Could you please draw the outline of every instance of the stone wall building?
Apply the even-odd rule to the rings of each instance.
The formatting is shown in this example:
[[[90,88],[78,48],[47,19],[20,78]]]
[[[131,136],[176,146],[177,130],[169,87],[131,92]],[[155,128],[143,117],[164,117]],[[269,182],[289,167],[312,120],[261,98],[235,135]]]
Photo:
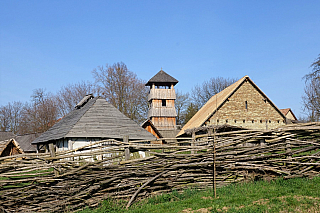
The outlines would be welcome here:
[[[248,76],[244,76],[244,77],[217,94],[210,98],[208,102],[190,119],[177,135],[180,136],[184,134],[185,130],[212,125],[224,125],[226,124],[231,126],[240,127],[244,129],[274,129],[286,125],[286,118],[276,106],[259,88]]]

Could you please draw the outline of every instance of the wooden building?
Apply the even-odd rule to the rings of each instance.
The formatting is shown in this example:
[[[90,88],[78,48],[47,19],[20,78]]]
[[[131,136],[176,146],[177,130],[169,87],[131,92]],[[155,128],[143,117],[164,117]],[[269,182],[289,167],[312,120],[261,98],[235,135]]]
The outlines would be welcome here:
[[[20,147],[18,143],[12,138],[13,139],[3,140],[5,141],[0,141],[0,157],[10,156],[24,153],[22,149]]]
[[[148,114],[148,120],[150,120],[153,125],[160,133],[163,137],[168,138],[174,138],[177,133],[176,119],[177,115],[176,111],[175,104],[176,95],[174,87],[178,82],[177,80],[165,72],[162,69],[145,84],[150,87],[150,92],[148,96],[149,109]]]
[[[163,137],[156,127],[154,126],[152,122],[149,119],[147,120],[144,122],[143,122],[141,126],[156,137],[158,139],[163,138]]]
[[[57,123],[33,141],[32,143],[37,145],[38,149],[49,143],[53,143],[55,146],[57,151],[69,150],[84,146],[91,143],[105,139],[112,139],[123,140],[123,138],[128,136],[130,140],[156,140],[155,137],[132,120],[127,117],[107,101],[101,97],[93,97],[93,95],[87,95],[78,103],[73,111],[68,114]]]
[[[148,118],[158,130],[176,130],[176,119],[177,115],[174,103],[175,103],[176,96],[174,87],[178,82],[177,80],[165,72],[162,69],[146,83],[146,86],[150,86],[150,92],[148,96],[149,107]]]
[[[286,118],[276,106],[259,88],[248,76],[244,76],[244,77],[217,94],[210,98],[206,104],[185,124],[177,136],[182,136],[187,129],[191,129],[214,125],[223,125],[234,126],[246,129],[272,129],[286,125]]]

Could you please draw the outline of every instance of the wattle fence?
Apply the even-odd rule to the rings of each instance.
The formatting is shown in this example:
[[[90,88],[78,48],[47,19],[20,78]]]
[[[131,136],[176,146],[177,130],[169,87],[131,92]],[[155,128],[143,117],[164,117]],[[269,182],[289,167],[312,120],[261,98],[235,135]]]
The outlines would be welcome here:
[[[223,132],[221,128],[212,126],[200,129],[190,130],[191,138],[181,138],[178,142],[165,145],[149,143],[151,141],[139,141],[131,142],[111,140],[100,141],[75,150],[53,153],[24,154],[0,158],[0,212],[53,212],[76,211],[87,206],[94,207],[106,198],[124,199],[128,201],[127,208],[137,199],[168,192],[194,187],[198,188],[217,187],[232,183],[262,179],[268,180],[279,177],[287,178],[300,177],[313,177],[320,174],[320,123],[307,123],[309,124],[289,125],[281,129],[261,131],[253,130],[244,130]],[[129,160],[128,150],[131,154]]]

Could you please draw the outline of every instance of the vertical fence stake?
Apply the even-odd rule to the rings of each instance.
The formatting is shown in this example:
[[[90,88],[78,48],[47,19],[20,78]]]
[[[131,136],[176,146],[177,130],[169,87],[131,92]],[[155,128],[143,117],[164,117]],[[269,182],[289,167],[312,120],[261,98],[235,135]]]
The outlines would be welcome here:
[[[126,147],[125,150],[125,158],[126,162],[128,160],[130,160],[130,153],[129,144],[127,149]],[[123,138],[123,142],[126,143],[130,142],[129,141],[129,136],[124,136]]]
[[[192,133],[192,137],[191,148],[193,149],[195,145],[195,140],[196,136],[195,129]],[[193,151],[192,149],[191,154],[195,154],[194,149]]]
[[[217,197],[216,192],[216,160],[215,162],[216,158],[216,128],[214,128],[214,134],[213,149],[213,173],[214,189],[214,198],[216,198]]]
[[[49,148],[50,156],[52,157],[56,157],[56,155],[55,148],[53,143],[49,143]],[[56,177],[59,176],[59,172],[54,166],[54,174]],[[53,164],[53,161],[52,162]]]

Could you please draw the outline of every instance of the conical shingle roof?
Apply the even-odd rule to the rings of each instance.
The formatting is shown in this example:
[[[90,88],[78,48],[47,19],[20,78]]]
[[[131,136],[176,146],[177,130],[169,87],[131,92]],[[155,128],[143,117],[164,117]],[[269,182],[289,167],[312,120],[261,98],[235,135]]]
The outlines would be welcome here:
[[[152,86],[153,83],[160,85],[163,84],[171,84],[176,85],[178,82],[178,80],[177,80],[171,76],[161,69],[158,73],[149,80],[146,84],[146,86]]]
[[[96,97],[91,99],[80,108],[76,108],[47,131],[33,141],[32,144],[43,143],[60,139],[65,138],[100,138],[123,139],[124,136],[129,136],[129,139],[138,140],[155,140],[155,137],[132,120],[127,117],[104,99],[100,97]]]

